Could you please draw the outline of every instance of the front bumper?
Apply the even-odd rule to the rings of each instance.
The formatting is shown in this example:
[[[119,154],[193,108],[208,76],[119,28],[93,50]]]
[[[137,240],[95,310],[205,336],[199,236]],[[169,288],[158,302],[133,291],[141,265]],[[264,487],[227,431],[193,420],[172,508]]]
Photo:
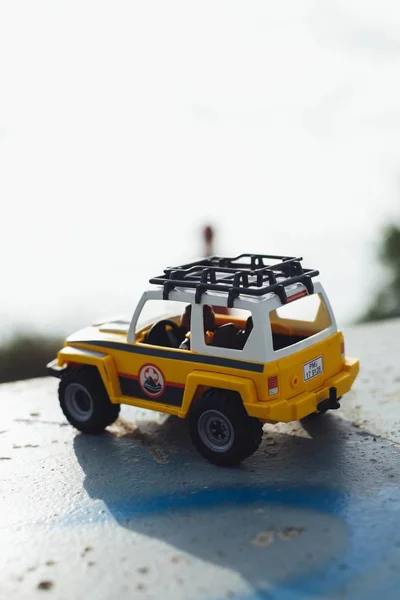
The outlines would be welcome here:
[[[49,374],[50,375],[54,377],[61,378],[66,369],[67,365],[66,363],[62,366],[58,366],[58,361],[59,360],[55,359],[53,361],[49,362],[46,366],[47,370]]]
[[[356,359],[346,358],[343,369],[332,377],[325,381],[323,387],[311,392],[304,392],[285,400],[276,400],[263,402],[259,402],[245,406],[249,415],[258,418],[263,421],[278,422],[288,422],[301,419],[315,412],[322,412],[330,408],[339,408],[337,402],[343,395],[349,391],[359,371],[359,361]]]

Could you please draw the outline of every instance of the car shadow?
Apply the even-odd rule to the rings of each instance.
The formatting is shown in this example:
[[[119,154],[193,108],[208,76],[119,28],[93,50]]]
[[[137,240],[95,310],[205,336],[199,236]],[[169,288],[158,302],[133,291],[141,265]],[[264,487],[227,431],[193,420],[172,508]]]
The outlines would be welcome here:
[[[77,435],[74,439],[74,452],[85,475],[84,487],[91,499],[100,499],[107,509],[106,513],[122,527],[169,544],[172,553],[181,552],[215,566],[224,567],[238,574],[263,597],[273,585],[298,586],[301,573],[317,572],[325,562],[339,562],[346,545],[346,529],[340,518],[349,497],[348,491],[354,484],[354,467],[346,449],[356,433],[350,424],[328,413],[321,418],[278,427],[265,426],[264,439],[258,452],[237,468],[224,469],[208,464],[192,447],[185,422],[173,416],[162,422],[142,420],[134,423],[121,419],[108,431],[99,436]]]

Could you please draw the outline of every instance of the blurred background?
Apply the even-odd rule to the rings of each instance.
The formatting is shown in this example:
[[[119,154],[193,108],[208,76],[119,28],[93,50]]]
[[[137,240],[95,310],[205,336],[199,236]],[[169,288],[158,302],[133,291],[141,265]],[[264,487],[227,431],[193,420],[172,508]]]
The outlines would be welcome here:
[[[45,374],[43,364],[52,357],[63,336],[95,319],[122,314],[130,316],[149,279],[168,265],[185,262],[205,252],[204,228],[210,224],[214,231],[213,252],[229,255],[254,252],[304,256],[305,266],[318,268],[340,325],[400,315],[400,218],[400,5],[393,0],[283,0],[278,3],[267,0],[202,0],[161,0],[104,2],[97,0],[3,0],[0,4],[0,381]]]

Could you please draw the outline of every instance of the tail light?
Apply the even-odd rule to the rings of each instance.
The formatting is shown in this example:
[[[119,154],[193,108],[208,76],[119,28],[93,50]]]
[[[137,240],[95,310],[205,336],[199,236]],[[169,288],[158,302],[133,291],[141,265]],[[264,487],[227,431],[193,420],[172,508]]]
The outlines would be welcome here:
[[[307,291],[306,290],[299,292],[287,297],[287,303],[294,301],[302,297],[307,296]]]
[[[277,394],[279,390],[278,385],[278,376],[268,377],[268,391],[269,395],[273,395]]]
[[[341,356],[344,360],[345,356],[345,343],[343,339],[341,342]]]

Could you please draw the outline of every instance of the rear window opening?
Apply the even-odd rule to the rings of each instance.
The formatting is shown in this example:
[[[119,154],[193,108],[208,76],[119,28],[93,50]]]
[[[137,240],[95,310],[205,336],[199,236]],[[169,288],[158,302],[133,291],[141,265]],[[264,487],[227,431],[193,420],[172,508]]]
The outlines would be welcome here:
[[[331,321],[327,307],[323,298],[320,294],[314,294],[299,298],[282,306],[275,310],[270,312],[270,317],[273,345],[275,351],[291,346],[303,340],[313,336],[325,330],[331,325]]]

